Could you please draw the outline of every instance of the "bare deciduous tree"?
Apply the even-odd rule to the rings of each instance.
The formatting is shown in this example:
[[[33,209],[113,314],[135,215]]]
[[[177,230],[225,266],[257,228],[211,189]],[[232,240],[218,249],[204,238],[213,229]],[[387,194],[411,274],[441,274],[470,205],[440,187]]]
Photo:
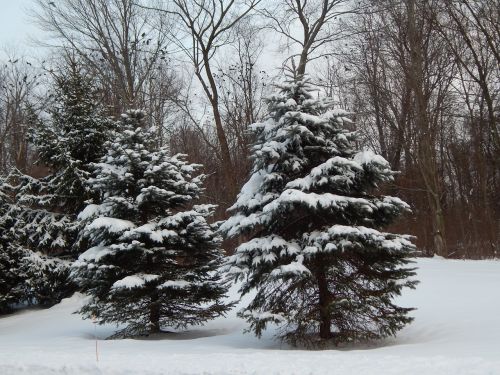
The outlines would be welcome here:
[[[149,9],[155,9],[167,15],[176,17],[178,21],[177,26],[170,35],[171,38],[184,54],[188,57],[194,68],[194,72],[211,106],[218,142],[223,171],[227,182],[226,186],[231,192],[236,187],[232,172],[234,169],[229,144],[220,111],[220,96],[214,73],[213,58],[217,51],[232,41],[234,27],[243,19],[259,4],[261,0],[238,1],[234,0],[225,1],[219,0],[173,0],[166,3],[162,1],[156,1],[155,6],[150,6]]]
[[[164,59],[167,52],[166,24],[160,23],[153,25],[148,21],[148,13],[131,0],[62,0],[57,2],[47,2],[43,0],[36,0],[34,15],[42,28],[50,33],[55,39],[56,45],[76,51],[95,72],[115,96],[116,113],[120,113],[127,107],[140,106],[145,87],[160,59]]]
[[[306,66],[308,62],[322,55],[317,53],[323,45],[324,46],[342,38],[343,36],[338,26],[339,22],[331,22],[342,16],[352,13],[351,1],[347,0],[283,0],[276,3],[272,9],[267,8],[262,10],[262,14],[271,21],[269,27],[286,38],[287,44],[295,45],[300,49],[297,53],[290,56],[287,60],[292,59],[292,67],[287,67],[293,74],[302,75],[306,72]],[[299,57],[298,63],[296,66],[294,58]]]
[[[444,0],[442,12],[434,12],[434,18],[438,29],[444,40],[452,52],[454,57],[466,73],[480,87],[487,112],[487,118],[494,147],[493,159],[496,160],[500,155],[500,143],[498,109],[494,107],[497,100],[498,102],[500,79],[500,15],[497,2],[489,0],[458,1]]]
[[[6,173],[10,168],[15,167],[24,172],[28,172],[31,166],[28,137],[28,133],[35,111],[34,107],[36,99],[35,90],[40,81],[40,75],[33,66],[31,62],[25,58],[11,56],[0,68],[0,174]]]
[[[239,167],[236,173],[236,179],[239,186],[249,174],[249,145],[252,141],[249,136],[249,125],[258,121],[263,114],[263,100],[270,77],[264,70],[259,69],[259,59],[264,47],[256,27],[247,22],[236,26],[236,41],[227,52],[226,63],[219,66],[216,80],[220,93],[220,100],[221,114],[228,137],[231,150],[232,158]]]

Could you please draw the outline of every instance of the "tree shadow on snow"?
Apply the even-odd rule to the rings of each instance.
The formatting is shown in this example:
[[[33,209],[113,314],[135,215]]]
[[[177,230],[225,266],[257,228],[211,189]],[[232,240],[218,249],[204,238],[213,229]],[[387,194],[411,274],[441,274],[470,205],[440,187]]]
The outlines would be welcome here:
[[[223,329],[207,329],[203,330],[199,329],[200,330],[179,331],[181,332],[169,331],[164,331],[157,333],[147,335],[131,337],[132,339],[139,340],[190,340],[208,337],[218,336],[225,335],[231,333],[231,330]]]

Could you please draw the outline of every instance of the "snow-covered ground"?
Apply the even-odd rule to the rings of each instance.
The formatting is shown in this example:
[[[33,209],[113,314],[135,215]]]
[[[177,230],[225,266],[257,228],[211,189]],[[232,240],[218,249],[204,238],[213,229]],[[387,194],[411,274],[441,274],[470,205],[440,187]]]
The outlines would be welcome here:
[[[500,375],[500,261],[453,261],[433,258],[418,260],[420,284],[416,291],[407,291],[399,301],[401,305],[419,307],[414,313],[416,320],[396,337],[374,345],[338,350],[312,351],[296,350],[273,340],[272,332],[268,332],[260,341],[250,334],[243,334],[245,323],[236,317],[234,312],[227,317],[183,333],[164,335],[161,339],[135,340],[102,340],[113,332],[113,327],[96,327],[73,313],[82,302],[81,297],[75,296],[48,310],[27,311],[0,318],[0,374],[192,374],[287,374],[343,374],[396,374],[400,375],[421,374]],[[98,339],[99,363],[95,355],[96,335]]]

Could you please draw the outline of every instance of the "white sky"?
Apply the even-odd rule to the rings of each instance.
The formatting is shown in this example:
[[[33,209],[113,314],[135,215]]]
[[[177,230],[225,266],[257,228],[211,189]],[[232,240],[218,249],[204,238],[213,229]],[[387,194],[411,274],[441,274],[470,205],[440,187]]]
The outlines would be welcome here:
[[[31,22],[28,14],[28,10],[33,3],[32,0],[0,0],[0,49],[14,50],[22,53],[33,49],[33,43],[31,43],[30,38],[37,36],[40,32],[36,25]]]
[[[43,33],[33,21],[29,14],[30,8],[33,6],[34,0],[0,0],[0,59],[5,57],[6,52],[9,57],[16,56],[29,56],[33,57],[43,55],[47,49],[37,47],[35,40],[45,40]],[[283,53],[277,52],[277,41],[270,46],[269,40],[267,40],[267,45],[261,57],[260,66],[267,68],[267,72],[273,74],[276,68],[280,66],[284,58]],[[56,4],[58,0],[53,0]]]

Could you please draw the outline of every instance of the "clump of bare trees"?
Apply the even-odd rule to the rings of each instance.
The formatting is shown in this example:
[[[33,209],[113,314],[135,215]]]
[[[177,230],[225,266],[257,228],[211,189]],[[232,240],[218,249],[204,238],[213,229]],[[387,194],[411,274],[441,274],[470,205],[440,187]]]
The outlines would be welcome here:
[[[412,202],[415,216],[406,223],[407,228],[418,236],[420,248],[427,253],[435,253],[445,256],[481,256],[498,254],[498,236],[499,210],[497,192],[499,187],[497,130],[499,123],[499,84],[498,63],[493,35],[498,31],[498,13],[490,12],[493,2],[483,0],[475,1],[420,1],[408,0],[403,2],[395,1],[369,2],[371,12],[362,12],[350,20],[352,35],[340,60],[340,68],[346,72],[341,80],[337,79],[333,86],[344,86],[343,95],[349,97],[354,108],[360,108],[357,118],[357,127],[365,136],[366,143],[377,149],[402,172],[395,185],[387,188],[401,190],[406,199]]]
[[[32,155],[28,141],[28,130],[32,124],[34,109],[37,104],[39,99],[36,93],[36,89],[41,80],[41,73],[34,67],[31,62],[25,58],[12,55],[1,62],[0,71],[0,174],[6,174],[12,167],[16,167],[24,172],[31,170],[32,164]]]
[[[308,75],[335,101],[335,105],[353,112],[354,126],[361,136],[359,147],[374,148],[401,172],[394,183],[384,187],[391,193],[401,196],[412,205],[413,213],[394,228],[417,235],[419,247],[424,253],[458,257],[498,256],[500,210],[499,199],[500,46],[499,13],[494,0],[382,0],[283,0],[277,1],[255,0],[67,0],[52,2],[37,0],[34,12],[39,23],[50,35],[51,54],[58,56],[70,53],[79,57],[94,77],[110,115],[115,116],[129,108],[143,108],[149,114],[147,125],[155,128],[157,146],[168,144],[172,152],[187,152],[191,162],[203,162],[207,180],[203,200],[219,204],[216,219],[222,219],[248,173],[251,138],[246,129],[263,115],[265,108],[263,100],[272,84],[275,69],[269,54],[281,53],[282,69]],[[12,166],[26,173],[41,173],[43,169],[32,167],[37,154],[28,141],[29,128],[37,116],[44,116],[44,103],[49,100],[38,87],[50,87],[51,70],[60,69],[50,60],[37,69],[33,60],[7,57],[0,67],[0,173],[5,175]]]

